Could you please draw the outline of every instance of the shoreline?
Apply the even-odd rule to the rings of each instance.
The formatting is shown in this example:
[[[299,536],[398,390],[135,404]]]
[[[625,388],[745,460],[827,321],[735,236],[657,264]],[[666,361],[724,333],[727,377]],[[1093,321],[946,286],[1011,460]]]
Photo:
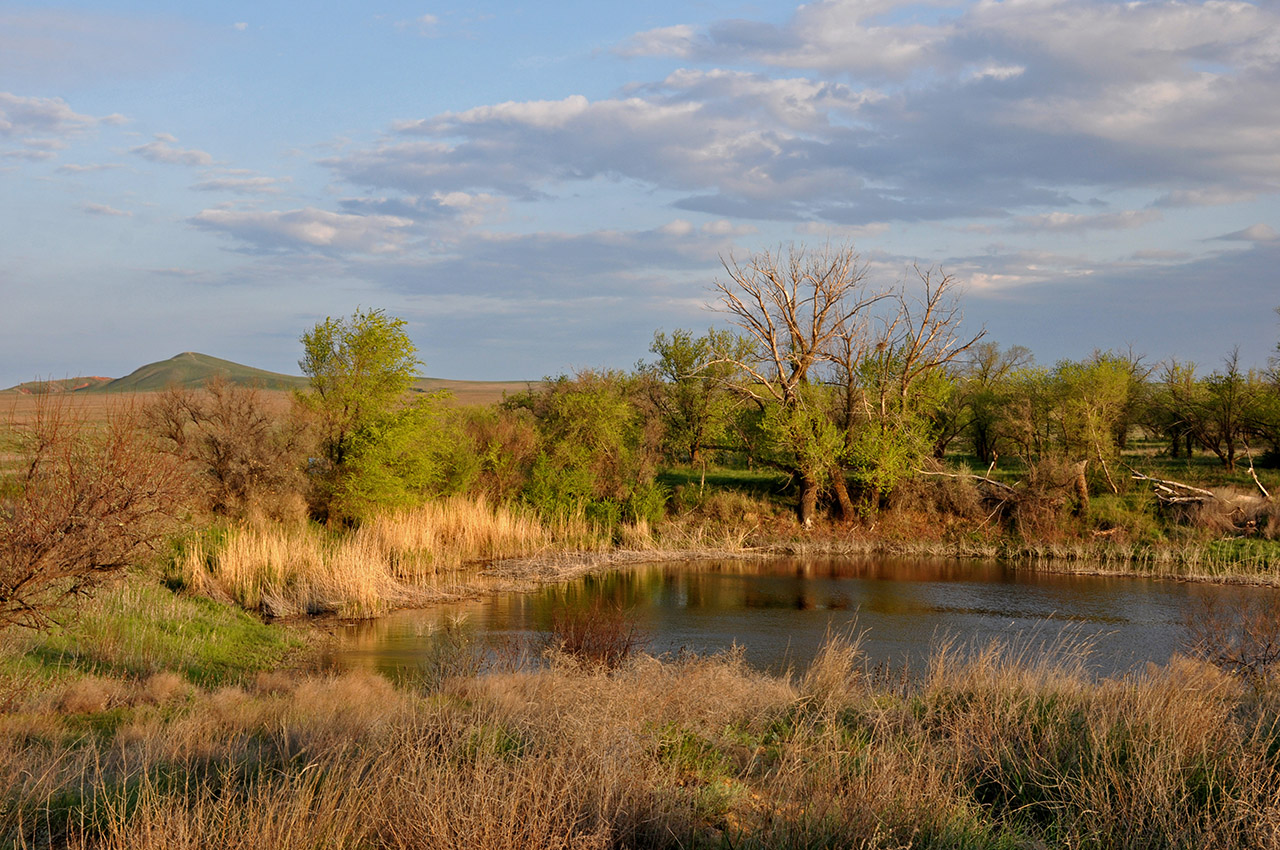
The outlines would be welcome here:
[[[547,585],[568,583],[581,578],[642,565],[697,560],[757,561],[786,557],[889,557],[923,559],[999,561],[1017,570],[1030,570],[1054,574],[1164,580],[1192,583],[1280,588],[1280,573],[1257,570],[1232,572],[1183,569],[1187,558],[1180,561],[1178,549],[1150,547],[1135,552],[1084,552],[1067,546],[1055,551],[1031,546],[1010,552],[992,551],[998,547],[957,547],[944,551],[930,542],[915,544],[898,541],[848,540],[805,541],[795,540],[758,546],[738,548],[649,549],[622,548],[604,551],[564,552],[493,560],[457,584],[439,588],[420,588],[410,594],[416,597],[411,604],[395,606],[388,611],[415,610],[503,593],[531,593]],[[317,618],[277,618],[276,622],[318,620]],[[1141,556],[1146,558],[1148,566],[1135,566]],[[343,622],[355,622],[362,618],[336,618]],[[1187,547],[1187,553],[1196,554],[1198,547]]]

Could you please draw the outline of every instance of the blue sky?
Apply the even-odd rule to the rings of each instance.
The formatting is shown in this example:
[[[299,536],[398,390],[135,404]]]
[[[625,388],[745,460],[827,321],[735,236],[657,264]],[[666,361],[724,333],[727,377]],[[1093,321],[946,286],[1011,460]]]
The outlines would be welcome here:
[[[1195,361],[1210,371],[1237,344],[1244,364],[1264,366],[1280,335],[1280,6],[1274,3],[1059,0],[900,3],[889,0],[828,0],[810,3],[236,3],[99,2],[85,6],[0,4],[0,387],[39,377],[122,373],[188,349],[295,374],[299,335],[323,317],[377,306],[406,319],[429,374],[460,379],[525,379],[585,367],[628,367],[645,356],[654,331],[723,323],[707,306],[722,258],[792,243],[854,242],[880,285],[903,281],[911,264],[937,265],[963,282],[965,323],[1004,345],[1027,345],[1045,365],[1106,347]]]

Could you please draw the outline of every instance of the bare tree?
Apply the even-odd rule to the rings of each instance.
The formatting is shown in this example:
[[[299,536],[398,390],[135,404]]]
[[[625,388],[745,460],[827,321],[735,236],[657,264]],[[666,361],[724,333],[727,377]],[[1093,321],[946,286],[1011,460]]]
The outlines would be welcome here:
[[[985,335],[985,328],[970,336],[960,334],[962,316],[956,295],[957,279],[936,269],[914,267],[919,290],[904,284],[875,300],[884,300],[891,307],[873,316],[860,312],[848,316],[834,334],[829,358],[834,366],[834,381],[842,396],[840,426],[845,434],[845,459],[861,465],[866,479],[883,492],[918,464],[919,458],[933,449],[932,425],[928,418],[943,402],[949,387],[947,369],[962,360]],[[853,507],[842,473],[833,480],[842,512],[848,516]]]
[[[819,491],[839,468],[828,430],[831,424],[824,395],[813,386],[814,370],[831,359],[834,345],[844,330],[860,325],[860,317],[886,294],[868,287],[865,268],[853,246],[816,250],[794,245],[785,252],[760,252],[742,264],[732,257],[723,261],[727,279],[715,281],[721,307],[751,343],[749,355],[732,359],[747,379],[736,386],[739,392],[754,401],[777,436],[790,445],[779,445],[770,462],[800,478],[800,519],[807,525],[813,520]]]
[[[174,387],[158,395],[143,411],[143,419],[167,450],[189,464],[202,486],[206,508],[217,514],[243,516],[256,510],[279,514],[287,504],[290,493],[300,502],[305,481],[299,468],[305,431],[296,417],[272,412],[258,389],[234,384],[222,378],[211,379],[201,391]]]
[[[103,426],[87,424],[74,415],[60,395],[42,398],[30,420],[10,424],[6,434],[17,462],[13,472],[0,480],[0,628],[11,625],[41,627],[49,623],[54,609],[68,597],[89,592],[105,578],[131,565],[168,532],[185,505],[185,483],[176,459],[154,451],[129,411],[115,410]]]

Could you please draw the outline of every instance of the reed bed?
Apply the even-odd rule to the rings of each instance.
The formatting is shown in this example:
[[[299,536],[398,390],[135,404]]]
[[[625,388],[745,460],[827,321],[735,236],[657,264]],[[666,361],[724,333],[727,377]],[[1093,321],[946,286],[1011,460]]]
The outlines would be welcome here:
[[[782,677],[752,671],[739,654],[660,660],[638,655],[613,670],[559,655],[545,667],[391,685],[372,673],[264,674],[237,686],[206,689],[140,680],[117,681],[106,702],[43,700],[0,715],[0,841],[15,847],[134,848],[183,847],[750,848],[1280,847],[1280,693],[1271,685],[1255,689],[1203,662],[1185,658],[1121,679],[1093,680],[1085,670],[1085,646],[1042,655],[1003,647],[941,646],[917,678],[870,670],[856,644],[836,637],[805,672]]]
[[[199,593],[230,601],[276,618],[330,612],[352,618],[376,616],[391,609],[475,592],[484,585],[478,574],[483,566],[497,559],[534,557],[605,550],[613,545],[612,535],[579,517],[548,521],[520,508],[492,505],[482,498],[457,497],[375,517],[351,532],[335,533],[314,525],[250,524],[234,527],[212,539],[207,536],[188,543],[175,563],[184,584]],[[645,527],[627,531],[634,537],[650,537]]]

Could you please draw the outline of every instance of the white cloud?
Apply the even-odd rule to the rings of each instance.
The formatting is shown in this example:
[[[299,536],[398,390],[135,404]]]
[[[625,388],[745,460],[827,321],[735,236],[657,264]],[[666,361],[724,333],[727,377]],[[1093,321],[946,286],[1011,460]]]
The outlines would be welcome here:
[[[405,231],[412,223],[411,219],[384,215],[357,215],[337,213],[311,208],[283,211],[241,211],[214,208],[205,210],[188,220],[197,227],[225,233],[260,249],[275,250],[292,250],[315,248],[362,253],[383,254],[398,251],[407,237]]]
[[[133,213],[128,211],[120,210],[104,204],[86,202],[81,205],[81,208],[84,212],[92,215],[114,217],[132,217]]]
[[[1244,241],[1258,243],[1265,243],[1277,241],[1280,237],[1276,230],[1266,223],[1258,223],[1242,230],[1213,238],[1220,241]]]
[[[109,119],[114,121],[118,116],[109,116],[102,118],[77,113],[61,98],[24,97],[0,91],[0,136],[10,136],[32,134],[50,134],[65,135],[88,129]]]
[[[420,36],[430,38],[438,35],[438,28],[440,21],[437,15],[429,14],[424,14],[411,20],[402,20],[395,23],[396,28],[402,30],[411,30]]]
[[[698,47],[698,33],[694,27],[686,25],[677,25],[649,30],[632,36],[615,51],[619,54],[628,57],[651,56],[668,56],[680,58],[686,58],[694,54]]]
[[[236,22],[232,27],[238,31],[246,31],[249,27],[248,22]]]
[[[131,148],[128,151],[155,163],[201,166],[211,165],[214,161],[212,155],[202,150],[176,147],[177,138],[167,133],[156,133],[152,142]]]
[[[280,184],[288,179],[261,176],[249,177],[241,177],[225,176],[211,178],[192,185],[192,190],[203,191],[224,191],[242,195],[278,194],[280,190]]]
[[[1107,230],[1134,229],[1161,220],[1163,215],[1157,210],[1131,210],[1114,213],[1088,214],[1078,214],[1059,212],[1017,218],[1012,229],[1025,231],[1083,232],[1093,230]]]

